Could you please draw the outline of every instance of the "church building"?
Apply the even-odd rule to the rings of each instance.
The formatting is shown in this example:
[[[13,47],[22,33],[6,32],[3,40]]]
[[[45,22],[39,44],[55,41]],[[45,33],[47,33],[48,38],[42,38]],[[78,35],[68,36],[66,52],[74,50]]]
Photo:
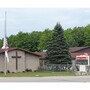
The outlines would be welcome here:
[[[39,69],[41,65],[42,67],[41,63],[42,65],[41,61],[42,61],[44,66],[44,63],[46,52],[32,52],[19,48],[8,48],[8,52],[9,62],[6,62],[6,70],[10,72],[22,72],[26,70],[26,69],[31,70],[29,69],[33,70],[31,71],[38,70],[38,67]],[[76,56],[81,55],[85,54],[83,53],[88,53],[89,57],[90,55],[90,47],[73,47],[75,48],[70,48],[69,50],[71,54],[72,58],[72,68],[75,68]],[[5,67],[5,53],[4,49],[1,49],[0,52],[0,72],[3,71],[4,73]]]
[[[6,62],[6,70],[10,72],[22,72],[26,70],[26,69],[30,70],[31,69],[33,71],[38,69],[40,65],[38,64],[40,64],[39,61],[40,55],[37,54],[32,52],[27,51],[23,49],[17,48],[9,48],[8,51],[9,62]],[[4,72],[5,68],[5,53],[4,49],[1,49],[0,52],[0,73],[1,71]]]

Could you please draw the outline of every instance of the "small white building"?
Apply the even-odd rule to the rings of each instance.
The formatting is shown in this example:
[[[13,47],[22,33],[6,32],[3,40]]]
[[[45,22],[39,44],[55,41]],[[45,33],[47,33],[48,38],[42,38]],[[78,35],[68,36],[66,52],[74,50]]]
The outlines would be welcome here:
[[[26,70],[27,68],[28,70],[31,69],[33,71],[38,69],[40,65],[39,60],[40,55],[36,54],[32,52],[27,51],[23,49],[17,48],[9,48],[8,50],[9,62],[6,63],[6,69],[11,72],[21,72]],[[0,72],[3,71],[4,73],[4,71],[5,67],[4,69],[5,63],[5,53],[3,49],[1,49],[0,52]]]

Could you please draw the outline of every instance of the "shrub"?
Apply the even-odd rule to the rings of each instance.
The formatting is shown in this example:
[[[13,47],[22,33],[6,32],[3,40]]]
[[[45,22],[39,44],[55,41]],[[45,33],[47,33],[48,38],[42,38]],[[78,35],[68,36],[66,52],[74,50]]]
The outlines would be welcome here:
[[[37,72],[37,70],[34,70],[34,72]]]
[[[29,70],[27,69],[24,71],[29,72]]]
[[[14,73],[16,72],[11,72]]]
[[[24,73],[26,71],[21,71]]]
[[[32,72],[32,69],[29,69],[29,72]]]
[[[24,71],[28,72],[32,72],[32,69],[27,69]]]
[[[0,71],[0,73],[5,73],[2,71]]]
[[[7,73],[10,73],[9,69],[8,71],[7,69]]]

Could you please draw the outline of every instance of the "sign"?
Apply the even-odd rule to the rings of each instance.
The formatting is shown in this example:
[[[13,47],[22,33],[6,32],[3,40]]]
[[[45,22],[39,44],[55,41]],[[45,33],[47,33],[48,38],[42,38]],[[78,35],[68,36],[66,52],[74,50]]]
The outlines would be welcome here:
[[[86,57],[78,56],[77,55],[76,60],[87,60],[89,58]]]
[[[87,54],[89,53],[84,53],[84,55],[82,55],[76,56],[76,60],[88,60],[89,55]]]

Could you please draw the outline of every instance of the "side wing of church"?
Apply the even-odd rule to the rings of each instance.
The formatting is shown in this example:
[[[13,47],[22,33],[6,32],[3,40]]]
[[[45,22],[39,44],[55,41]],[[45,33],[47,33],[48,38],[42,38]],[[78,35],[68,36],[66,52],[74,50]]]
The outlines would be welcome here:
[[[17,48],[11,48],[8,50],[9,62],[6,63],[6,67],[7,71],[14,72],[22,72],[26,70],[26,69],[30,70],[31,69],[33,71],[38,69],[40,65],[39,60],[39,58],[40,56],[32,52],[27,51],[23,49]],[[0,71],[3,71],[4,72],[5,61],[5,57],[4,50],[0,50]]]

